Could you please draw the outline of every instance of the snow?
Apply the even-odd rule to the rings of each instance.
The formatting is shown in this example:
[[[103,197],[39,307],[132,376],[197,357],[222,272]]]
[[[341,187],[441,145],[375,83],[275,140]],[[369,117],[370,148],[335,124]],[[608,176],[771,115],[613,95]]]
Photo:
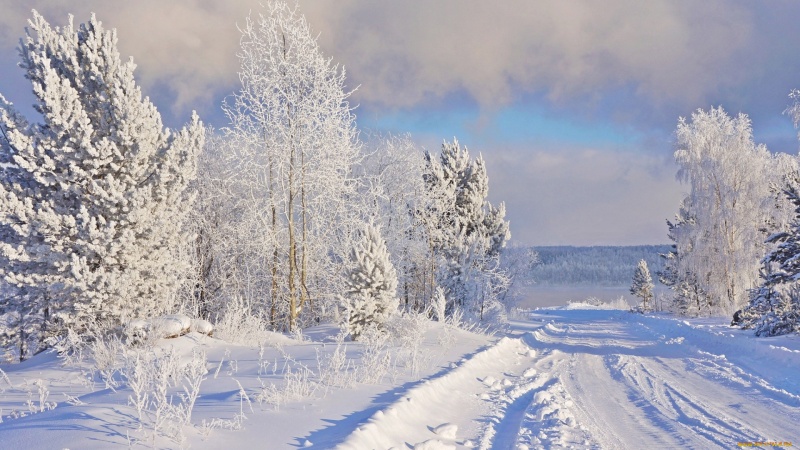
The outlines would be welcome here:
[[[202,319],[193,319],[191,323],[191,331],[195,331],[202,334],[209,335],[213,334],[213,325],[209,321]]]
[[[435,434],[445,439],[451,440],[455,440],[457,435],[458,427],[457,425],[449,423],[445,423],[436,427],[432,430]]]
[[[617,310],[572,307],[541,309],[527,313],[496,338],[472,334],[433,323],[423,338],[416,372],[397,358],[384,378],[370,385],[345,376],[365,362],[365,343],[336,340],[336,328],[325,325],[304,331],[304,341],[276,335],[259,348],[233,344],[193,331],[179,338],[158,340],[155,348],[165,355],[172,351],[184,365],[190,363],[199,350],[207,356],[206,370],[189,424],[182,427],[182,441],[160,433],[154,441],[146,425],[139,430],[136,409],[127,401],[132,392],[117,373],[118,386],[108,388],[96,370],[89,372],[87,364],[66,366],[52,353],[42,353],[23,363],[0,366],[0,438],[7,448],[216,448],[404,448],[437,449],[468,448],[732,448],[740,442],[800,442],[800,380],[795,376],[800,366],[800,339],[795,335],[757,339],[752,333],[729,327],[724,319],[687,319],[666,315],[643,315]],[[347,358],[337,383],[320,384],[318,376],[338,350]],[[258,401],[264,391],[281,401]]]
[[[150,321],[150,330],[159,337],[163,338],[176,337],[182,334],[184,330],[189,328],[188,326],[184,329],[184,322],[178,318],[167,316],[155,318]]]

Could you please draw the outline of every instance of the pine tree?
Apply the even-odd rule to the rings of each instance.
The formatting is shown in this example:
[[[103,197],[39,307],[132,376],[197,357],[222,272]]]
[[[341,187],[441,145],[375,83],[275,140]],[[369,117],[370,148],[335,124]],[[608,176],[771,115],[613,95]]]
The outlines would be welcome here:
[[[653,292],[654,285],[646,262],[643,258],[639,262],[634,274],[630,290],[631,294],[642,299],[641,309],[643,312],[651,310],[652,306]]]
[[[71,21],[63,28],[53,28],[35,11],[20,47],[21,65],[32,84],[37,101],[35,105],[44,122],[30,125],[4,98],[0,97],[0,154],[4,174],[0,183],[0,271],[6,282],[18,288],[29,299],[28,310],[37,311],[44,322],[57,325],[56,329],[97,320],[112,324],[124,318],[148,314],[171,307],[185,263],[176,258],[177,248],[188,240],[182,226],[192,200],[185,189],[196,173],[196,156],[204,140],[204,130],[196,114],[188,127],[176,133],[164,128],[156,108],[133,81],[134,63],[120,61],[115,30],[105,30],[95,16],[76,30]]]
[[[482,157],[471,159],[467,149],[456,140],[451,143],[444,142],[438,160],[429,153],[425,154],[426,166],[424,176],[427,191],[428,203],[417,211],[418,220],[426,224],[431,257],[434,262],[432,269],[436,276],[436,284],[444,288],[448,299],[448,312],[457,307],[466,308],[477,316],[482,316],[487,303],[493,303],[501,286],[507,282],[507,278],[498,270],[500,253],[510,237],[509,224],[505,219],[505,206],[494,207],[486,200],[488,196],[488,177]]]
[[[345,296],[342,300],[348,321],[348,325],[351,336],[355,340],[369,327],[381,328],[391,314],[396,311],[398,306],[397,291],[398,281],[396,271],[390,260],[388,251],[379,228],[372,224],[368,224],[364,229],[361,242],[351,251],[351,260],[352,266],[346,275],[345,283],[347,288]]]

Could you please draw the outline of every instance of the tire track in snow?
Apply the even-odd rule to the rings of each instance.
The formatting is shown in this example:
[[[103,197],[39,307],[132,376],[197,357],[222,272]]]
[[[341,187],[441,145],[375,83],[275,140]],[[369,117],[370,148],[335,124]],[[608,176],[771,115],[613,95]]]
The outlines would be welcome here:
[[[525,341],[536,350],[557,349],[569,357],[569,364],[560,364],[548,375],[562,382],[573,402],[571,410],[576,419],[576,428],[584,427],[593,436],[583,446],[606,448],[728,448],[744,441],[797,441],[796,423],[800,423],[800,412],[793,394],[773,387],[765,380],[749,374],[727,361],[724,357],[701,352],[691,346],[681,346],[682,339],[671,340],[655,339],[652,330],[623,316],[620,320],[565,323],[550,323],[526,336]],[[555,447],[566,446],[565,442],[528,439],[521,432],[519,444]]]
[[[536,367],[543,368],[542,372],[548,375],[547,381],[537,390],[533,394],[516,434],[515,446],[508,445],[502,441],[497,441],[493,448],[501,449],[514,448],[521,450],[532,448],[600,448],[595,440],[587,433],[585,428],[577,419],[575,412],[575,404],[562,381],[563,376],[569,372],[570,361],[569,356],[555,350],[537,362]]]
[[[505,337],[489,348],[476,354],[458,366],[439,376],[427,380],[404,393],[401,398],[375,414],[336,447],[340,449],[403,448],[453,448],[457,445],[470,447],[479,434],[479,422],[486,414],[493,392],[505,390],[515,385],[508,378],[516,378],[518,373],[522,372],[531,359],[528,348],[520,339]],[[456,425],[452,427],[437,428],[445,424]]]
[[[696,336],[686,345],[677,327],[669,340],[670,322],[651,327],[653,319],[621,313],[574,314],[559,317],[555,313],[543,323],[526,325],[528,332],[519,338],[505,338],[464,363],[405,392],[401,399],[380,411],[344,440],[339,448],[449,448],[478,446],[482,449],[571,448],[613,449],[642,448],[731,448],[744,441],[799,441],[798,424],[800,420],[799,396],[745,370],[720,355],[701,351],[708,348]],[[436,434],[438,424],[454,424],[449,430],[458,432],[447,436]]]

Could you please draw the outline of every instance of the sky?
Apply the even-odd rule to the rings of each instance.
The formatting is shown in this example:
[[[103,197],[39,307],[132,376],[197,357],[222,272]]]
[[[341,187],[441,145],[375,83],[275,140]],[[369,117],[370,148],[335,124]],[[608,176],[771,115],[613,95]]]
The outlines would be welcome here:
[[[456,138],[474,154],[480,153],[487,162],[491,202],[505,201],[513,239],[519,245],[622,245],[667,243],[665,220],[673,217],[688,188],[677,182],[672,154],[677,120],[699,109],[721,106],[732,114],[744,112],[752,119],[755,138],[774,152],[797,153],[797,133],[784,111],[790,104],[789,91],[800,87],[800,27],[796,26],[800,3],[794,0],[751,1],[637,0],[507,0],[500,2],[465,0],[404,1],[400,0],[300,0],[299,7],[317,34],[322,53],[345,68],[359,129],[409,134],[424,148],[437,152],[443,141]],[[18,66],[16,47],[33,8],[55,25],[65,25],[71,12],[77,23],[86,22],[93,11],[106,27],[117,28],[122,57],[132,56],[137,65],[136,78],[161,112],[168,127],[180,127],[195,109],[207,123],[221,129],[227,122],[219,107],[224,98],[238,90],[238,24],[261,11],[260,0],[139,0],[135,2],[88,0],[0,0],[0,92],[24,112],[30,112],[31,88]]]

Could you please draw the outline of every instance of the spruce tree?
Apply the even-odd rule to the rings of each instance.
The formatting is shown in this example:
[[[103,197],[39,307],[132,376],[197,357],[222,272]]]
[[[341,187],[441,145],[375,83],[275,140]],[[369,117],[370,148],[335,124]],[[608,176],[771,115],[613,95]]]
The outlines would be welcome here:
[[[346,289],[345,296],[342,300],[348,321],[348,326],[351,336],[355,340],[369,327],[381,328],[390,316],[396,311],[398,306],[397,291],[398,282],[396,270],[390,260],[386,245],[379,228],[373,224],[368,224],[362,234],[362,239],[351,252],[351,267],[347,272],[345,281]]]
[[[651,310],[652,306],[653,292],[654,285],[646,262],[643,258],[639,262],[635,270],[630,290],[631,294],[642,299],[641,308],[642,312]]]
[[[54,28],[35,11],[20,47],[21,65],[32,85],[42,122],[32,124],[14,110],[13,105],[0,96],[0,162],[4,170],[0,185],[0,275],[23,295],[30,317],[42,317],[42,328],[51,323],[58,329],[98,321],[113,325],[126,317],[141,316],[169,308],[175,299],[180,274],[187,266],[176,257],[178,247],[188,240],[182,225],[192,203],[186,187],[196,174],[196,156],[203,143],[204,129],[195,114],[189,126],[175,133],[163,127],[158,111],[133,80],[134,62],[121,62],[115,30],[106,30],[93,15],[88,23]],[[8,302],[0,308],[13,309],[17,307]]]

